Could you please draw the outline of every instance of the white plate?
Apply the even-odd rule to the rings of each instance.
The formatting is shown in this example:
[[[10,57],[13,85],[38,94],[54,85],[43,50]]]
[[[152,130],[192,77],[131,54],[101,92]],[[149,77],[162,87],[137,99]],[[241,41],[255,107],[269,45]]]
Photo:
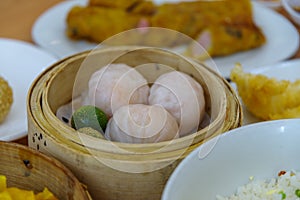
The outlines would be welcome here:
[[[257,2],[265,6],[275,9],[279,8],[281,5],[281,0],[253,0],[251,1]]]
[[[82,51],[89,50],[95,48],[98,44],[93,43],[83,40],[74,41],[67,37],[66,32],[66,18],[67,14],[72,7],[76,5],[86,5],[88,1],[84,0],[72,0],[68,1],[65,1],[58,4],[51,8],[40,16],[35,23],[32,29],[32,37],[35,43],[39,45],[43,48],[54,54],[60,58],[63,58]]]
[[[231,69],[236,62],[240,62],[246,68],[253,68],[283,60],[293,55],[299,47],[299,35],[295,27],[285,18],[276,12],[257,3],[253,3],[254,11],[254,20],[262,29],[267,39],[267,43],[260,48],[239,53],[224,57],[215,58],[214,61],[222,75],[229,76]],[[74,41],[69,39],[65,34],[66,26],[65,20],[67,14],[72,7],[76,5],[86,5],[86,2],[82,0],[75,0],[71,1],[65,1],[53,7],[40,16],[33,26],[32,33],[33,40],[39,45],[61,58],[86,50],[96,48],[96,44],[85,41]]]
[[[300,59],[292,59],[294,60],[282,61],[275,64],[263,66],[259,68],[249,70],[249,69],[244,71],[249,72],[253,74],[262,74],[266,76],[271,78],[275,78],[278,80],[286,80],[293,81],[300,80]],[[243,105],[244,117],[244,125],[254,123],[262,121],[261,120],[252,115]],[[232,83],[233,87],[236,88],[236,84]]]
[[[5,141],[11,141],[26,136],[27,132],[27,125],[26,102],[27,93],[31,83],[39,73],[51,64],[57,60],[55,57],[31,44],[22,41],[14,40],[10,39],[0,38],[0,74],[9,84],[13,90],[13,96],[14,100],[10,112],[4,122],[0,126],[0,140]]]
[[[162,200],[180,200],[184,199],[195,200],[215,200],[217,194],[226,196],[235,193],[238,187],[249,182],[249,177],[253,176],[255,180],[259,180],[270,179],[277,176],[278,172],[282,170],[294,170],[299,171],[300,167],[298,158],[300,150],[300,139],[299,135],[300,123],[300,119],[293,119],[289,120],[281,120],[258,123],[235,129],[226,133],[207,142],[196,149],[185,158],[179,165],[168,180],[162,196]]]

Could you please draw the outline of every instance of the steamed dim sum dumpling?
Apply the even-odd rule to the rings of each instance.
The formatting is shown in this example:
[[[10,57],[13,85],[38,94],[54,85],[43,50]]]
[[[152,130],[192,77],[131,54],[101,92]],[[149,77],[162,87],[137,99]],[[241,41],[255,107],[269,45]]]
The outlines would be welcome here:
[[[125,64],[111,64],[102,68],[94,73],[90,78],[89,83],[88,100],[85,100],[85,104],[89,104],[94,105],[102,109],[108,116],[112,116],[113,112],[120,107],[124,105],[141,103],[142,104],[147,104],[148,100],[149,91],[149,87],[147,82],[145,78],[135,69]]]
[[[161,106],[156,105],[133,104],[124,106],[115,111],[113,117],[109,121],[105,132],[105,136],[108,140],[127,143],[152,143],[171,140],[179,137],[178,130],[178,125],[175,118]]]
[[[202,86],[197,82],[190,76],[184,73],[177,71],[171,71],[173,72],[166,73],[162,75],[155,81],[150,90],[149,100],[149,104],[153,105],[157,104],[162,106],[173,115],[176,119],[179,125],[179,130],[180,136],[184,136],[193,132],[197,131],[199,124],[202,120],[205,112],[205,102],[203,90]]]

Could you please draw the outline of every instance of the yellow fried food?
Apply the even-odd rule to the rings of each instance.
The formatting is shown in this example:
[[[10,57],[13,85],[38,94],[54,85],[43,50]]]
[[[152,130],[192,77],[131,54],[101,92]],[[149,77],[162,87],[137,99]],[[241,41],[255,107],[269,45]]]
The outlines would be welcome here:
[[[0,175],[0,199],[3,200],[59,200],[46,188],[41,192],[35,195],[33,191],[20,189],[16,187],[7,187],[6,176]]]
[[[10,110],[11,106],[13,102],[13,93],[12,89],[9,85],[7,81],[1,77],[0,78],[0,123],[4,121],[4,120],[8,114]]]
[[[211,56],[221,56],[228,55],[233,53],[250,49],[255,48],[263,44],[266,40],[264,36],[260,30],[256,26],[232,25],[222,25],[218,26],[209,26],[202,31],[199,35],[197,39],[196,39],[198,43],[202,45]]]
[[[253,74],[244,72],[241,65],[236,65],[231,72],[231,80],[236,83],[237,87],[238,93],[247,109],[255,116],[264,120],[269,120],[291,118],[300,118],[300,80],[292,82],[285,80],[277,80],[274,78],[270,78],[260,74]]]
[[[141,0],[118,0],[114,1],[108,0],[90,0],[88,6],[84,8],[72,8],[68,14],[67,21],[67,33],[70,38],[79,39],[87,39],[99,43],[116,34],[131,29],[150,27],[159,27],[174,30],[184,34],[200,42],[204,47],[208,46],[208,51],[211,56],[222,56],[258,47],[264,44],[266,39],[262,31],[254,23],[252,11],[252,5],[250,0],[196,1],[191,2],[187,1],[181,1],[177,3],[165,3],[158,6],[151,1]],[[171,45],[182,44],[178,37],[165,37],[164,34],[157,33],[156,36],[145,37],[155,41],[151,43],[156,47],[158,42],[160,47],[167,47]],[[125,36],[129,40],[135,40],[136,35],[131,37]],[[203,36],[203,32],[208,32],[209,37]],[[141,44],[139,39],[135,44]],[[144,38],[142,33],[140,37]]]
[[[205,28],[209,26],[224,25],[228,25],[251,26],[255,23],[253,21],[252,10],[252,6],[250,0],[225,0],[221,1],[181,1],[177,3],[167,3],[157,6],[157,10],[151,19],[151,26],[163,27],[172,29],[177,30],[188,35],[193,38],[196,38],[201,31]]]
[[[249,0],[226,0],[224,1],[201,1],[187,2],[183,1],[176,4],[172,3],[163,4],[157,8],[155,15],[151,19],[151,25],[157,27],[162,27],[176,30],[187,35],[196,40],[206,49],[211,56],[222,56],[258,47],[265,43],[265,37],[261,30],[254,24],[252,13],[252,6]]]
[[[135,5],[130,7],[127,9],[127,13],[128,12],[135,14],[142,14],[148,16],[152,15],[156,12],[156,8],[157,6],[151,1],[142,1],[136,4],[133,4]]]
[[[129,13],[137,13],[146,15],[155,13],[156,7],[152,1],[136,0],[93,0],[89,0],[88,6],[91,7],[103,7],[120,9]]]
[[[129,15],[126,11],[119,9],[114,9],[102,7],[87,7],[75,6],[69,11],[67,18],[67,22],[68,26],[67,33],[68,36],[74,39],[82,38],[98,42],[101,42],[114,35],[132,28],[137,27],[139,22],[141,19],[141,15],[135,14]]]
[[[131,7],[132,7],[140,2],[144,1],[142,0],[89,0],[89,6],[98,6],[105,7],[122,8],[127,9]]]
[[[124,33],[124,31],[139,27],[147,26],[149,25],[149,17],[138,13],[145,8],[137,6],[132,12],[136,13],[129,13],[123,10],[101,7],[86,7],[76,6],[71,9],[68,15],[67,20],[68,26],[67,33],[70,38],[77,39],[83,38],[89,40],[99,42],[104,42],[105,45],[137,45],[154,46],[165,47],[174,44],[174,41],[178,42],[179,41],[177,32],[171,33],[158,32],[149,30],[145,33],[143,33],[138,30]],[[144,2],[141,6],[146,4]],[[117,34],[121,32],[124,34]],[[117,37],[111,37],[115,35]]]

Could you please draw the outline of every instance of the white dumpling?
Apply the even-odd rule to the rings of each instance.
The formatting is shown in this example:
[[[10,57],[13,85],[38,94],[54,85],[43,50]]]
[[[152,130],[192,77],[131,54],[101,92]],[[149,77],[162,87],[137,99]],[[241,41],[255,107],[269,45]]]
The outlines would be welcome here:
[[[123,106],[116,111],[113,116],[109,121],[105,132],[105,136],[108,140],[126,143],[152,143],[171,140],[179,137],[178,129],[178,125],[175,118],[161,106],[154,105],[154,106],[139,104],[132,104],[130,105]]]
[[[155,81],[150,90],[149,100],[149,104],[153,105],[157,104],[162,106],[173,115],[176,119],[179,125],[179,130],[180,136],[184,136],[191,133],[197,131],[199,124],[202,120],[204,116],[205,110],[205,101],[203,89],[201,85],[190,76],[184,73],[177,71],[171,71],[173,72],[166,73],[162,75]]]
[[[89,104],[94,105],[98,107],[104,111],[108,116],[112,116],[113,112],[120,107],[124,105],[131,104],[138,104],[136,103],[146,104],[148,103],[149,87],[146,79],[135,69],[125,64],[110,64],[93,73],[89,81],[89,85],[88,96],[87,100],[85,100],[85,104]]]

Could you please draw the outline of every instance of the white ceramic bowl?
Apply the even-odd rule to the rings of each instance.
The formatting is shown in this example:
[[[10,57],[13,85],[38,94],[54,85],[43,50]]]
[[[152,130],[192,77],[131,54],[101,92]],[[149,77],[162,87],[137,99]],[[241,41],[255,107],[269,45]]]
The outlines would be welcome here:
[[[298,12],[294,9],[296,8],[300,8],[300,1],[298,0],[282,0],[282,3],[283,7],[286,11],[291,17],[294,22],[299,25],[300,25],[300,12]]]
[[[196,149],[182,161],[172,174],[166,185],[163,193],[162,200],[180,200],[184,199],[193,200],[215,200],[217,194],[227,196],[236,192],[237,187],[245,184],[249,182],[249,177],[254,176],[256,180],[261,179],[269,179],[275,177],[280,170],[300,170],[300,163],[299,159],[300,149],[300,139],[299,135],[300,125],[300,119],[290,119],[288,120],[282,120],[262,122],[237,128],[211,140]]]

